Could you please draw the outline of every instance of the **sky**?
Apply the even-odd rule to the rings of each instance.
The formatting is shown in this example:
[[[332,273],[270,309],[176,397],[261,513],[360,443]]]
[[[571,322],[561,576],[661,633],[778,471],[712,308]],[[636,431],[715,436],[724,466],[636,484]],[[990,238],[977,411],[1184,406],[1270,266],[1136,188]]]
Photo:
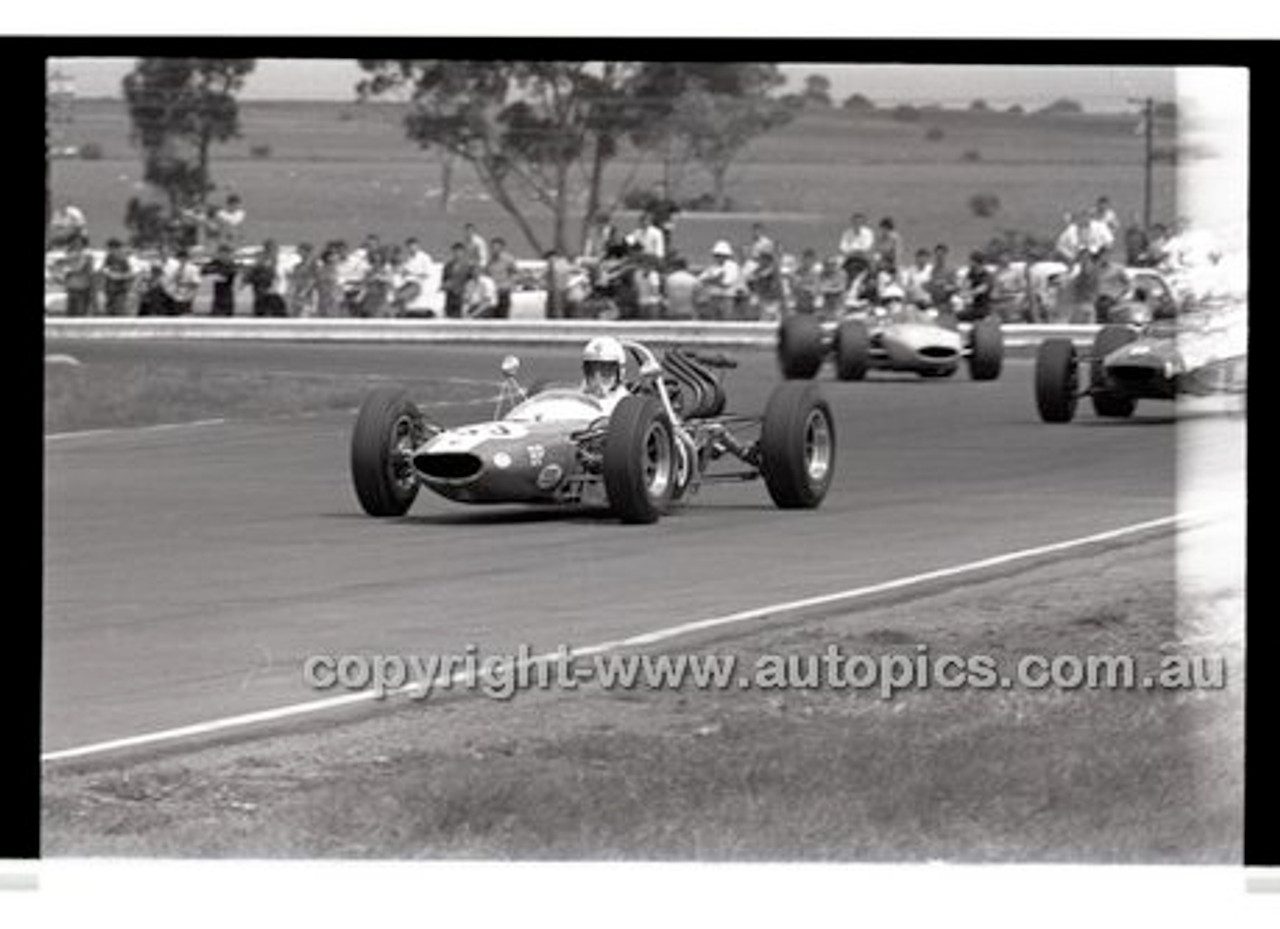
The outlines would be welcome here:
[[[1133,109],[1127,98],[1150,95],[1172,100],[1175,90],[1174,70],[1169,68],[1131,68],[1024,66],[853,65],[808,63],[782,66],[788,78],[787,89],[801,90],[806,76],[817,73],[829,77],[836,103],[857,92],[880,104],[913,103],[960,107],[980,97],[996,108],[1018,103],[1026,107],[1041,106],[1063,96],[1078,100],[1089,112]],[[261,59],[246,83],[241,99],[353,99],[353,86],[362,74],[353,60]],[[50,67],[74,78],[77,95],[87,97],[120,96],[120,80],[132,68],[132,58],[52,58]]]

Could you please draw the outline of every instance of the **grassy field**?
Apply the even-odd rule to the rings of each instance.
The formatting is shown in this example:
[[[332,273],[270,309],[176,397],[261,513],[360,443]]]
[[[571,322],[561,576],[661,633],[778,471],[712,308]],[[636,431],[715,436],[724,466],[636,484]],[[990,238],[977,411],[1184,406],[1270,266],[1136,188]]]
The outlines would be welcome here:
[[[762,628],[695,648],[748,661],[762,654],[812,655],[835,643],[848,654],[915,653],[921,643],[933,654],[990,655],[1010,664],[1020,655],[1132,654],[1145,666],[1172,653],[1226,657],[1227,688],[1201,691],[1014,690],[901,692],[889,701],[839,690],[742,691],[598,690],[523,693],[507,704],[466,695],[379,708],[376,716],[312,724],[309,730],[120,764],[48,770],[44,781],[43,836],[45,855],[731,860],[1238,862],[1241,842],[1243,733],[1240,645],[1187,634],[1214,605],[1176,597],[1174,540],[1164,537],[903,602]]]
[[[1143,148],[1132,117],[1109,115],[1039,118],[947,111],[924,113],[918,122],[903,123],[883,113],[856,115],[837,112],[808,114],[750,146],[733,173],[729,192],[737,208],[731,215],[684,215],[677,225],[678,249],[700,258],[719,237],[744,243],[752,220],[763,216],[786,249],[831,251],[851,211],[894,216],[909,248],[942,241],[963,252],[981,245],[1004,228],[1055,235],[1065,210],[1087,207],[1100,195],[1109,194],[1123,218],[1141,211]],[[505,235],[525,257],[531,250],[511,221],[491,203],[464,165],[455,170],[455,200],[448,214],[438,208],[439,162],[404,139],[395,107],[332,103],[250,103],[243,105],[243,138],[216,149],[214,171],[221,189],[240,191],[249,210],[248,236],[289,242],[358,239],[373,231],[390,240],[416,234],[434,255],[441,256],[469,220],[489,234]],[[52,166],[55,203],[71,201],[86,211],[96,241],[122,234],[125,203],[143,190],[140,155],[130,146],[128,118],[122,102],[81,101],[65,138],[69,144],[98,143],[106,155],[101,161],[58,160]],[[615,193],[627,182],[647,186],[659,180],[659,167],[623,156],[610,169],[606,188]],[[1155,219],[1171,219],[1176,213],[1176,181],[1174,169],[1160,165],[1155,174]],[[993,217],[981,218],[969,211],[969,198],[982,192],[998,195],[1002,207]],[[682,193],[690,196],[709,189],[704,177],[690,167]],[[251,147],[269,145],[271,158],[251,158]],[[944,133],[938,142],[925,138],[932,127]],[[970,150],[980,153],[976,163],[961,160]]]

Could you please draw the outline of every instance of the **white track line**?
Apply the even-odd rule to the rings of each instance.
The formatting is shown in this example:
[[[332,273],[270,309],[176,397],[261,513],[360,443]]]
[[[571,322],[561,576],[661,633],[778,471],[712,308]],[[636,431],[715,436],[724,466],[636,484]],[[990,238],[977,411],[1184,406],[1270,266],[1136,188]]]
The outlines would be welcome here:
[[[636,646],[653,644],[714,628],[744,623],[782,614],[825,606],[843,606],[853,601],[886,592],[898,590],[1101,543],[1174,525],[1211,515],[1203,511],[1179,513],[1082,537],[1020,550],[975,561],[870,585],[675,625],[621,639],[572,649],[572,656],[589,656]],[[162,743],[342,708],[390,696],[419,692],[422,685],[414,683],[381,694],[372,689],[250,713],[216,719],[180,727],[43,753],[40,761],[48,762],[85,757],[122,749]],[[529,658],[523,666],[553,661],[560,657],[560,653],[547,653]],[[446,679],[454,685],[470,680],[463,671]],[[444,678],[431,683],[433,689],[446,683]]]
[[[72,438],[93,437],[116,434],[135,434],[139,433],[171,430],[224,424],[227,420],[223,418],[213,418],[193,421],[157,424],[145,426],[76,431],[50,434],[43,436],[46,441]]]

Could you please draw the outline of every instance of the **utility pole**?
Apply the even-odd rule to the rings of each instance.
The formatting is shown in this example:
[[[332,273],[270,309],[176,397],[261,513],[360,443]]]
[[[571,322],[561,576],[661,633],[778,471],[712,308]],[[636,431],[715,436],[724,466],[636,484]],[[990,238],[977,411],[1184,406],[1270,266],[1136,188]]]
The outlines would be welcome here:
[[[1141,103],[1143,107],[1143,126],[1145,141],[1144,168],[1144,191],[1143,224],[1144,230],[1149,232],[1152,224],[1152,195],[1154,152],[1154,100],[1151,96],[1144,98],[1130,98],[1129,103]]]

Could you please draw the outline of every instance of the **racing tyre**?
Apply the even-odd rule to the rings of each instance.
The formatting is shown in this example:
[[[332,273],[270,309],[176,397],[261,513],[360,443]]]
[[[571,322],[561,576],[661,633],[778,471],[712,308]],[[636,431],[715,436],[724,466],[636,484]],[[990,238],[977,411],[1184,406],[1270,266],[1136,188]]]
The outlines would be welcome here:
[[[777,352],[781,372],[786,379],[811,379],[819,372],[823,359],[822,330],[818,319],[810,315],[793,315],[784,320],[779,329]]]
[[[1132,416],[1136,408],[1137,400],[1120,392],[1108,388],[1103,362],[1106,356],[1117,349],[1135,340],[1138,336],[1131,328],[1119,325],[1108,325],[1098,332],[1094,340],[1090,365],[1090,397],[1093,408],[1097,416],[1111,418],[1126,418]]]
[[[610,507],[624,523],[654,523],[666,512],[673,498],[679,477],[677,470],[678,461],[672,426],[658,398],[648,394],[624,397],[614,408],[605,438],[602,467],[605,488]]]
[[[836,371],[840,381],[863,380],[870,366],[870,336],[866,326],[861,320],[847,319],[839,323],[836,334]]]
[[[989,317],[974,323],[970,335],[970,352],[968,358],[969,373],[972,380],[993,380],[998,378],[1001,372],[1004,352],[1003,332],[999,321]]]
[[[1078,361],[1073,343],[1066,339],[1051,339],[1041,342],[1037,352],[1035,371],[1035,392],[1037,407],[1042,420],[1049,423],[1062,423],[1071,421],[1076,410],[1079,388]]]
[[[372,392],[362,404],[352,436],[350,464],[355,491],[363,509],[369,516],[382,517],[400,516],[407,512],[416,497],[419,487],[409,456],[423,439],[421,412],[404,391],[396,388],[381,388]]]
[[[821,503],[830,486],[834,472],[836,448],[835,425],[829,405],[814,384],[783,383],[773,390],[764,413],[760,436],[761,470],[773,502],[781,509],[814,508]]]

